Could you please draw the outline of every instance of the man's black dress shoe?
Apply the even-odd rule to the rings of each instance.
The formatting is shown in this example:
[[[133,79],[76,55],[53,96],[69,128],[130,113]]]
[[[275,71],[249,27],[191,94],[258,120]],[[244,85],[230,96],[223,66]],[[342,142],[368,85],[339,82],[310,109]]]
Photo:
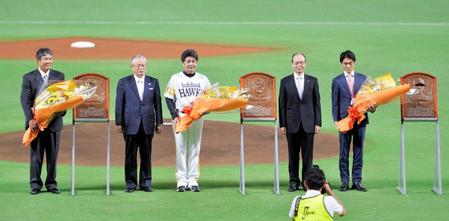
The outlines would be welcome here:
[[[191,186],[190,189],[192,192],[200,192],[199,186]]]
[[[349,188],[347,183],[343,182],[340,187],[340,191],[345,192],[346,190],[347,192]]]
[[[55,188],[49,188],[48,191],[54,194],[58,194],[61,192],[57,189],[59,188],[53,187]]]
[[[354,189],[358,191],[365,192],[368,190],[359,182],[357,182],[353,184],[351,188],[352,189]]]
[[[134,192],[135,190],[135,188],[134,188],[129,187],[125,189],[125,192],[130,193]]]
[[[38,189],[31,189],[30,192],[30,194],[35,195],[40,193],[40,190]]]
[[[288,190],[289,192],[293,192],[297,190],[298,190],[298,185],[295,183],[290,183]]]
[[[184,186],[178,186],[177,188],[177,192],[185,192],[186,191],[186,187]]]
[[[141,190],[145,192],[152,192],[153,191],[151,187],[142,187]]]

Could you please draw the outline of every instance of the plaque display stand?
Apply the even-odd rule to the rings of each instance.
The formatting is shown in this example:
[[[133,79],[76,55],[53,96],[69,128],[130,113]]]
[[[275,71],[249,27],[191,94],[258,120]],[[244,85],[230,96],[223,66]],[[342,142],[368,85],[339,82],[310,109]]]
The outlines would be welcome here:
[[[72,171],[71,190],[70,195],[75,196],[75,174],[76,140],[76,125],[83,123],[106,123],[106,191],[106,195],[110,195],[110,131],[109,108],[109,78],[99,74],[88,73],[79,75],[74,78],[78,85],[88,83],[97,86],[97,90],[93,96],[78,106],[73,109],[72,132]]]
[[[436,194],[441,195],[443,194],[442,184],[441,167],[440,143],[440,128],[438,120],[435,121],[436,129],[436,136],[435,159],[435,166],[434,183],[433,190]],[[401,123],[401,136],[400,159],[400,173],[398,190],[401,194],[405,195],[407,194],[406,183],[406,169],[405,152],[404,125],[405,121],[403,120]],[[418,119],[413,121],[419,121]]]
[[[401,97],[401,124],[400,128],[401,132],[400,161],[400,169],[399,184],[397,189],[401,194],[405,195],[407,194],[406,181],[406,171],[405,148],[405,137],[404,139],[405,122],[435,122],[436,128],[435,134],[436,136],[435,159],[435,167],[433,193],[434,192],[439,195],[443,194],[441,170],[440,139],[440,128],[438,120],[438,107],[437,80],[435,77],[429,74],[418,72],[414,72],[401,77],[401,84],[407,83],[411,85],[411,91]]]
[[[240,132],[240,189],[240,193],[244,195],[246,194],[245,182],[244,161],[244,131],[243,122],[274,122],[274,136],[275,140],[274,145],[274,183],[273,190],[276,194],[280,194],[279,181],[279,167],[278,134],[278,123],[276,119],[272,119],[260,120],[262,119],[254,120],[247,120],[241,119]]]
[[[240,193],[245,196],[246,192],[245,181],[244,158],[244,122],[274,122],[274,185],[273,190],[275,194],[280,194],[279,181],[279,162],[278,139],[278,126],[276,116],[276,82],[275,77],[264,73],[256,72],[244,75],[240,79],[240,88],[247,88],[250,96],[248,105],[250,109],[241,109],[240,126]]]

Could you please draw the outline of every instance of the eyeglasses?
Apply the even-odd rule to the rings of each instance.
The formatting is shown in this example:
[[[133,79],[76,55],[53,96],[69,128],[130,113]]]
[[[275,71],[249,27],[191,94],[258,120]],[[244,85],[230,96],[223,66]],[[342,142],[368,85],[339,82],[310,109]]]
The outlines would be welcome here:
[[[146,64],[132,64],[133,67],[146,67]]]
[[[298,62],[293,62],[294,65],[303,65],[307,63],[304,61],[296,61]]]

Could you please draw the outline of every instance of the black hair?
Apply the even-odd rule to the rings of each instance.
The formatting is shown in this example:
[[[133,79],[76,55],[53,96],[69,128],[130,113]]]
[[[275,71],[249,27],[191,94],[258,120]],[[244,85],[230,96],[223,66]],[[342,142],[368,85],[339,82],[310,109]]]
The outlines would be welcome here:
[[[191,57],[195,58],[196,61],[200,60],[199,59],[198,53],[193,49],[187,49],[183,51],[181,55],[181,61],[184,62],[187,57]]]
[[[37,60],[41,60],[41,58],[47,55],[49,55],[53,56],[53,51],[49,48],[39,48],[36,52],[36,58]]]
[[[293,63],[293,59],[297,54],[298,56],[298,54],[303,56],[306,63],[307,61],[307,59],[304,53],[300,53],[296,52],[292,54],[291,59],[292,64]]]
[[[314,190],[320,190],[324,185],[326,181],[326,178],[324,173],[323,170],[320,169],[316,167],[311,167],[313,168],[308,169],[305,174],[305,178],[304,179],[307,184],[308,188]]]
[[[352,51],[348,50],[345,51],[340,54],[340,63],[342,63],[345,58],[347,58],[353,60],[355,63],[356,59],[356,56]]]

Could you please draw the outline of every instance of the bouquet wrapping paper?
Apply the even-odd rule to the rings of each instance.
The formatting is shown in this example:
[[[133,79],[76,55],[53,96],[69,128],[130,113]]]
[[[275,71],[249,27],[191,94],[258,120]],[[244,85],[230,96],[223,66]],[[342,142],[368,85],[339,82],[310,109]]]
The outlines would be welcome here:
[[[337,129],[341,132],[345,133],[353,128],[355,121],[359,125],[365,118],[365,114],[368,109],[373,106],[379,106],[387,103],[393,100],[393,99],[406,93],[410,90],[410,85],[408,84],[397,86],[395,82],[390,73],[388,73],[383,75],[372,80],[367,80],[362,84],[361,88],[355,97],[355,101],[353,105],[348,108],[348,116],[345,118],[337,122]]]
[[[39,132],[44,130],[59,112],[75,107],[91,97],[95,92],[97,87],[92,85],[85,84],[78,87],[73,80],[68,80],[49,85],[49,86],[42,91],[35,99],[34,106],[32,110],[33,114],[33,118],[37,123],[38,129],[33,130],[28,128],[22,138],[22,144],[27,147],[37,136]]]
[[[185,115],[181,117],[175,128],[177,133],[182,132],[187,130],[193,121],[198,119],[206,113],[211,112],[229,111],[232,110],[245,107],[248,103],[248,97],[247,92],[244,88],[239,90],[237,87],[227,86],[212,86],[212,88],[204,92],[201,96],[197,97],[192,105],[185,106],[182,111]]]

